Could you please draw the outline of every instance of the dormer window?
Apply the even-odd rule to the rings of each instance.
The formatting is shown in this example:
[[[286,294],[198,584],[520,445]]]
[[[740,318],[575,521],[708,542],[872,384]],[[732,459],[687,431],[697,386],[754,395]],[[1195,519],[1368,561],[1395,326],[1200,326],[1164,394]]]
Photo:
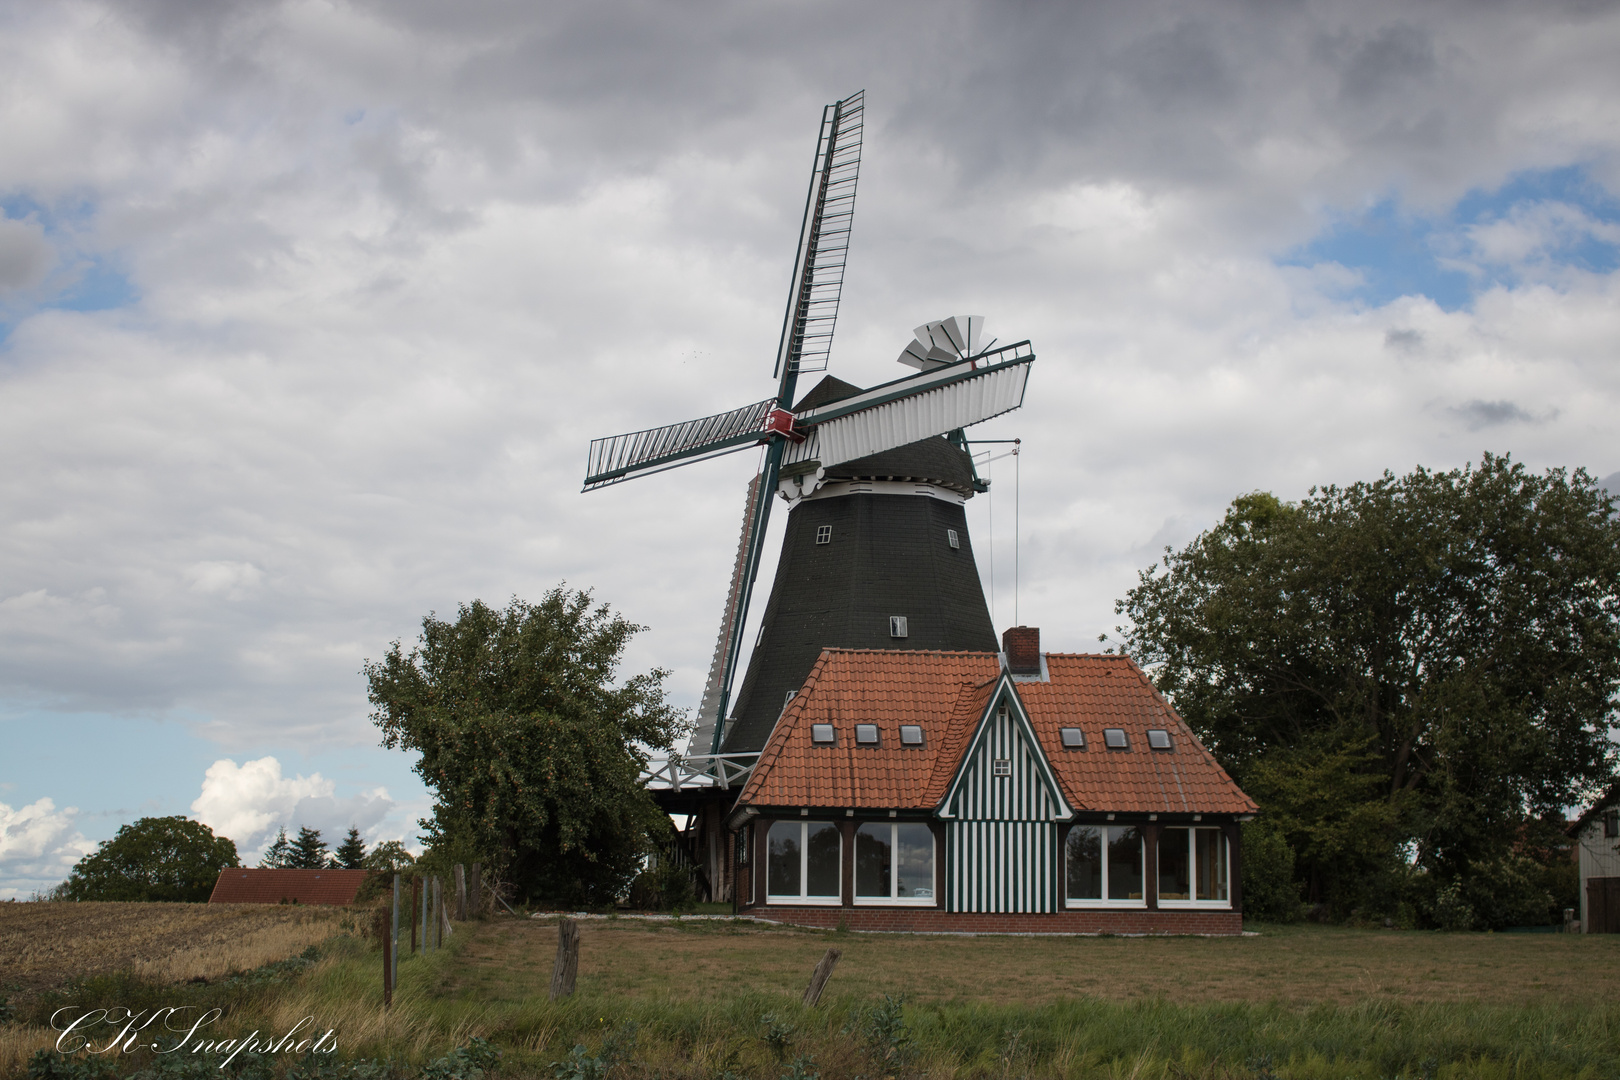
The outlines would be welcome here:
[[[831,745],[835,743],[835,730],[833,725],[829,723],[818,723],[811,726],[812,743],[816,745]]]
[[[877,746],[879,742],[879,734],[877,724],[862,723],[855,726],[857,744],[867,746]]]
[[[924,745],[923,728],[919,725],[900,725],[900,739],[902,746],[913,747],[920,747]]]
[[[1118,728],[1105,728],[1104,732],[1105,744],[1109,750],[1129,750],[1129,742],[1125,730]]]
[[[1163,729],[1148,729],[1147,735],[1150,748],[1156,751],[1168,751],[1173,749],[1171,738],[1169,732]]]
[[[1069,727],[1060,729],[1061,745],[1066,749],[1085,749],[1085,742],[1083,732],[1078,728]]]

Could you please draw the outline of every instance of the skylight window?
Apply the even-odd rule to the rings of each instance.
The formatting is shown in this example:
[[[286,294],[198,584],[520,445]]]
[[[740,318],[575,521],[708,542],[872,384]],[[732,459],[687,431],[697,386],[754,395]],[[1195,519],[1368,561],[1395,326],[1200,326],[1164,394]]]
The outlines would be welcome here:
[[[1081,729],[1071,727],[1060,729],[1061,745],[1066,749],[1084,749],[1085,741]]]
[[[1150,749],[1161,751],[1167,751],[1173,749],[1170,735],[1166,729],[1150,729],[1147,733]]]
[[[877,724],[856,724],[855,728],[857,744],[862,745],[876,746],[880,742]]]
[[[900,725],[900,739],[903,746],[921,747],[924,743],[923,730],[920,725]]]
[[[816,545],[822,545],[829,544],[831,539],[832,531],[832,525],[822,525],[817,527],[816,540]]]
[[[1104,730],[1105,744],[1110,750],[1129,750],[1128,738],[1124,730],[1119,728],[1108,728]]]
[[[827,723],[812,724],[812,743],[819,745],[832,745],[835,741],[834,725]]]

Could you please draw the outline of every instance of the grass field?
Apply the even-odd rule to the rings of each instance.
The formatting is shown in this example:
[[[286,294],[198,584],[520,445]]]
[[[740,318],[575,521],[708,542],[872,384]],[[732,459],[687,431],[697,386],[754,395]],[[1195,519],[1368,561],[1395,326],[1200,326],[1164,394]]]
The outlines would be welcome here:
[[[327,941],[324,958],[300,976],[226,991],[226,983],[173,986],[104,979],[45,994],[23,1020],[39,1021],[38,1009],[72,998],[82,1005],[220,1003],[229,1009],[221,1029],[280,1031],[307,1014],[336,1032],[342,1054],[421,1064],[476,1036],[490,1039],[505,1052],[500,1075],[547,1077],[577,1043],[589,1059],[634,1028],[635,1049],[613,1070],[613,1077],[778,1080],[805,1054],[824,1080],[857,1076],[1207,1078],[1461,1078],[1620,1077],[1620,936],[1458,935],[1311,927],[1268,928],[1245,938],[977,938],[847,934],[714,921],[584,921],[578,994],[559,1003],[546,1000],[557,930],[552,922],[503,918],[463,927],[439,954],[405,959],[395,1009],[380,1009],[380,956],[362,939],[344,934]],[[17,1073],[34,1046],[49,1044],[53,1032],[16,1024],[0,1036],[0,1073]],[[851,1014],[881,1003],[885,994],[906,996],[901,1028],[887,1032],[848,1030]],[[829,945],[844,952],[821,1006],[810,1012],[797,1005],[811,968]]]

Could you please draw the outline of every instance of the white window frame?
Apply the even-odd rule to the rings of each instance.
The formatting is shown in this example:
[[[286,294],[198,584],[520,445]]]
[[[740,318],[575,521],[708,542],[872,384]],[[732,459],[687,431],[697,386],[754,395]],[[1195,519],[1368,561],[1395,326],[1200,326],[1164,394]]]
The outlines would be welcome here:
[[[824,545],[829,544],[832,536],[832,525],[821,525],[817,527],[815,543],[818,545]]]
[[[1158,898],[1159,908],[1228,910],[1232,907],[1231,898],[1233,886],[1231,875],[1231,845],[1223,828],[1197,825],[1170,825],[1165,828],[1186,828],[1188,835],[1188,860],[1190,885],[1196,898],[1184,900]],[[1224,875],[1227,883],[1227,900],[1197,899],[1198,869],[1196,863],[1196,833],[1202,830],[1215,832],[1220,835]],[[1152,870],[1157,891],[1159,870],[1156,850]],[[1160,832],[1159,848],[1163,845],[1164,831]]]
[[[1122,908],[1145,909],[1147,905],[1147,875],[1149,871],[1145,830],[1139,825],[1111,823],[1081,822],[1072,828],[1094,828],[1102,831],[1101,860],[1101,899],[1068,898],[1067,891],[1068,834],[1063,837],[1063,875],[1061,881],[1066,907],[1071,909]],[[1136,828],[1143,872],[1142,897],[1138,900],[1109,898],[1109,872],[1107,832],[1109,828]],[[1156,865],[1150,869],[1156,874]]]
[[[891,863],[890,872],[890,897],[863,897],[858,894],[858,885],[853,889],[855,905],[863,906],[937,906],[937,896],[921,897],[901,897],[897,895],[898,875],[895,868]],[[890,830],[889,846],[892,860],[898,849],[898,827],[903,824],[922,824],[918,822],[868,822],[857,822],[856,832],[857,840],[861,828],[869,826],[888,826]],[[938,878],[938,841],[931,827],[929,831],[931,850],[930,865],[934,872],[934,884],[930,886],[931,891],[937,890]]]
[[[802,819],[798,821],[777,821],[772,823],[766,834],[766,845],[765,872],[767,893],[766,900],[767,904],[789,905],[842,906],[843,889],[842,872],[845,866],[842,848],[844,832],[837,821]],[[810,896],[805,893],[808,883],[808,828],[811,824],[832,825],[839,837],[838,862],[838,890],[835,896]],[[770,893],[770,852],[769,847],[770,833],[779,825],[788,825],[797,824],[800,828],[799,848],[800,852],[800,895]]]

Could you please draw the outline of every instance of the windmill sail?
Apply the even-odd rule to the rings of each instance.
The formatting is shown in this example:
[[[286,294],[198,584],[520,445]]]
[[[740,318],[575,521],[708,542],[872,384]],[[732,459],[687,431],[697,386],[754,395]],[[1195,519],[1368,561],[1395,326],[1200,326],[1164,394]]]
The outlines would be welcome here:
[[[734,629],[742,617],[741,602],[743,591],[742,584],[753,539],[752,526],[756,520],[755,505],[762,475],[756,473],[749,484],[742,528],[717,642],[698,711],[697,723],[688,744],[687,756],[714,753],[722,703],[729,645],[734,635]]]
[[[954,363],[939,366],[795,416],[795,428],[810,428],[809,438],[786,449],[785,464],[814,460],[825,468],[975,424],[1020,407],[1034,354],[1027,340]]]
[[[825,370],[839,306],[853,218],[864,123],[864,90],[825,108],[793,275],[793,292],[790,298],[773,376]],[[779,395],[786,405],[788,395]]]
[[[594,440],[590,443],[584,491],[671,468],[684,463],[721,455],[756,445],[766,437],[765,421],[777,402],[772,398],[723,413],[675,424]]]

